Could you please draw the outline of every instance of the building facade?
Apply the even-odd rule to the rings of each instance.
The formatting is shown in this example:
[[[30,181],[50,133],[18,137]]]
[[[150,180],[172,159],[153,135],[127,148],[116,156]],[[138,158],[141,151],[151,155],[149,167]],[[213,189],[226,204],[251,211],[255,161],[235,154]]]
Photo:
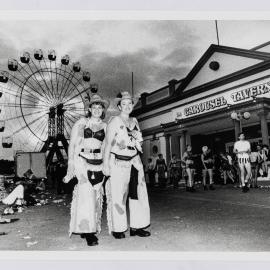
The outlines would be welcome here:
[[[134,113],[138,120],[143,133],[144,140],[143,151],[144,149],[143,159],[145,163],[150,156],[156,157],[161,152],[168,162],[173,153],[181,157],[188,144],[192,145],[194,153],[200,153],[202,145],[207,145],[216,153],[223,151],[232,151],[233,143],[237,140],[238,134],[241,130],[246,133],[247,139],[255,143],[261,143],[269,145],[269,132],[270,118],[269,114],[270,106],[270,42],[249,50],[223,46],[211,45],[185,78],[180,80],[171,80],[166,86],[151,93],[143,93],[135,108]]]

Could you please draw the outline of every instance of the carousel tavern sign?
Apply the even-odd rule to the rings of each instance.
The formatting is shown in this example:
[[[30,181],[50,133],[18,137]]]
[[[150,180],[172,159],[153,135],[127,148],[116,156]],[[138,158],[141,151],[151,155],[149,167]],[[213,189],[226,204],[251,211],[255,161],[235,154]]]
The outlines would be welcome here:
[[[235,92],[231,94],[231,97],[234,102],[236,102],[248,99],[252,97],[261,96],[267,93],[269,93],[270,89],[270,82],[266,82],[268,83],[265,83],[255,86],[242,90]]]
[[[245,101],[253,98],[257,96],[265,97],[269,97],[270,87],[270,82],[268,81],[262,83],[258,85],[253,85],[247,88],[234,89],[224,93],[221,95],[215,95],[205,99],[187,104],[172,110],[173,120],[184,119],[189,117],[198,115],[219,109],[225,107],[229,104],[238,104]]]
[[[223,96],[208,100],[202,102],[185,108],[184,110],[184,114],[186,117],[198,114],[212,110],[223,106],[227,104],[227,103],[226,99]]]

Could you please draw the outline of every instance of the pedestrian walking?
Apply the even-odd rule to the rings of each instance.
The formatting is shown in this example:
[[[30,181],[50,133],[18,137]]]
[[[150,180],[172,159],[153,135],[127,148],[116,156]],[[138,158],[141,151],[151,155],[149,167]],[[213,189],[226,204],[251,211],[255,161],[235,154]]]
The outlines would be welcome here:
[[[84,103],[87,113],[86,117],[79,119],[74,125],[72,129],[68,154],[68,168],[66,177],[64,178],[64,182],[67,183],[74,177],[76,177],[78,182],[74,188],[71,209],[71,213],[69,235],[76,234],[80,234],[82,238],[85,238],[89,246],[93,246],[98,244],[98,239],[95,234],[101,232],[101,219],[103,199],[103,190],[102,185],[104,180],[104,176],[102,171],[103,165],[103,154],[106,124],[102,120],[105,116],[105,112],[109,105],[109,102],[97,94],[90,96],[88,95]]]
[[[240,139],[234,144],[234,150],[233,150],[237,155],[238,164],[240,171],[240,175],[242,191],[245,192],[249,191],[249,187],[248,186],[251,174],[251,168],[250,159],[249,155],[251,151],[251,147],[249,141],[245,140],[245,135],[244,133],[240,133],[238,138]]]
[[[127,219],[126,203],[128,197],[130,229],[130,236],[136,236],[145,237],[150,236],[150,232],[144,230],[150,226],[150,210],[142,162],[139,153],[143,152],[141,147],[142,139],[142,135],[136,118],[129,117],[136,103],[136,99],[131,96],[128,92],[123,92],[118,94],[115,100],[115,105],[120,111],[120,115],[112,118],[108,125],[106,137],[106,143],[104,155],[104,174],[110,176],[106,184],[107,211],[109,230],[115,239],[120,239],[125,238],[125,232],[128,228]]]

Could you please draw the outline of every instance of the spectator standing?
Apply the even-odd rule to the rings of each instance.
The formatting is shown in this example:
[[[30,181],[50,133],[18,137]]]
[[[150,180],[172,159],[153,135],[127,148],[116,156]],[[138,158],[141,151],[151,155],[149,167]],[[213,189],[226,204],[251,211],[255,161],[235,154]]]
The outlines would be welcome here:
[[[152,187],[150,188],[154,187],[155,183],[155,175],[156,173],[155,168],[155,164],[153,160],[151,159],[153,158],[148,158],[147,170],[149,181],[149,187]]]
[[[182,161],[185,165],[185,170],[187,174],[188,177],[186,185],[186,191],[191,192],[195,192],[194,182],[195,166],[194,161],[195,155],[193,155],[191,145],[187,145],[186,151],[184,153],[182,159]]]
[[[206,184],[206,180],[207,174],[208,172],[209,178],[209,188],[210,190],[214,190],[215,189],[213,185],[213,171],[214,161],[213,156],[210,149],[209,150],[208,146],[203,146],[202,149],[201,159],[203,167],[203,186],[204,190],[208,190],[208,188]]]
[[[222,152],[220,153],[221,169],[224,183],[223,181],[224,186],[225,185],[227,184],[227,179],[229,178],[234,184],[234,176],[232,162],[232,157],[228,154],[230,153],[225,153],[225,154]]]
[[[256,149],[255,151],[254,147],[255,146],[251,147],[250,159],[251,167],[251,180],[250,187],[253,188],[253,187],[255,188],[259,187],[257,185],[257,180],[259,165],[259,159],[260,157],[257,149],[259,148],[256,145]]]
[[[170,178],[170,184],[172,184],[174,188],[178,188],[179,177],[180,175],[180,170],[179,159],[177,159],[175,153],[174,155],[173,153],[172,158],[169,164]]]
[[[159,185],[161,188],[165,188],[166,187],[166,183],[167,179],[166,178],[167,166],[162,154],[160,154],[159,153],[158,158],[156,161],[156,165],[155,170],[157,171],[158,177],[158,181]]]

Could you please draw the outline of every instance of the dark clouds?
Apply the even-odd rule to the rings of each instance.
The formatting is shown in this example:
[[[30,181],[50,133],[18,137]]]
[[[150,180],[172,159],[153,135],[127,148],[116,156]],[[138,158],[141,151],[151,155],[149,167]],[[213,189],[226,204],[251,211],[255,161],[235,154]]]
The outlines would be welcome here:
[[[181,79],[186,76],[198,57],[196,53],[196,49],[195,45],[199,39],[187,22],[183,21],[142,21],[138,23],[138,28],[149,33],[153,38],[153,44],[145,48],[132,52],[125,52],[114,55],[104,52],[98,52],[98,48],[94,49],[91,43],[87,44],[82,44],[69,54],[80,55],[79,59],[84,67],[92,73],[92,80],[99,83],[101,91],[106,93],[109,96],[113,96],[121,90],[131,90],[131,72],[134,71],[134,86],[137,94],[144,92],[151,92],[166,85],[168,81],[174,78]],[[85,22],[82,26],[87,34],[97,30],[105,22],[99,22],[94,24],[91,28],[86,28]],[[125,24],[125,22],[112,22],[112,29],[120,24]],[[155,44],[156,39],[161,41]],[[111,37],[115,34],[111,32]],[[110,42],[110,36],[107,41]],[[117,40],[113,42],[122,42]]]
[[[163,61],[167,63],[172,66],[182,66],[186,65],[188,67],[194,62],[195,54],[195,48],[191,46],[187,47],[181,48],[177,48],[172,51],[164,57]]]
[[[174,78],[180,79],[186,74],[187,70],[185,67],[179,67],[175,66],[170,63],[156,60],[157,51],[153,49],[147,49],[143,50],[140,50],[134,53],[127,53],[116,56],[112,56],[107,54],[98,54],[94,53],[86,55],[81,59],[82,66],[91,72],[92,76],[92,81],[99,83],[101,92],[106,93],[106,96],[113,97],[120,91],[126,90],[131,91],[131,73],[134,72],[134,88],[137,95],[143,92],[147,92],[155,90],[167,84],[168,81]]]
[[[131,90],[131,72],[134,71],[134,87],[138,94],[142,92],[150,92],[166,85],[168,81],[174,78],[181,79],[186,76],[198,57],[195,44],[199,44],[199,37],[194,31],[189,21],[158,21],[153,21],[81,21],[81,23],[76,23],[76,27],[70,21],[58,23],[50,22],[47,26],[45,32],[48,37],[39,35],[35,42],[35,35],[31,37],[31,41],[25,49],[32,53],[35,48],[31,48],[31,46],[37,46],[40,42],[38,38],[42,40],[44,52],[46,53],[45,48],[54,48],[53,43],[57,41],[62,45],[66,38],[73,38],[73,43],[67,52],[57,51],[59,57],[67,53],[71,56],[71,61],[81,61],[83,69],[89,70],[92,75],[92,81],[99,83],[101,89],[111,96],[115,95],[120,90]],[[0,61],[8,56],[19,55],[6,37],[0,44]],[[127,47],[115,53],[105,51],[96,46],[98,38],[102,38],[106,44],[111,44],[111,48],[117,48],[119,44],[124,43]],[[143,48],[131,49],[128,47],[134,40]],[[99,36],[98,33],[102,33],[103,29],[106,29],[107,36]],[[60,23],[65,23],[67,27],[61,32]],[[55,41],[49,37],[57,33],[57,37]],[[130,30],[128,35],[123,34],[130,26]],[[138,32],[141,33],[142,41],[138,40]],[[46,24],[43,22],[36,22],[41,24],[43,28]],[[66,28],[71,28],[69,33]],[[147,35],[149,40],[144,40]],[[122,40],[124,36],[127,40]],[[51,27],[51,31],[47,30]]]
[[[166,51],[165,55],[162,60],[168,65],[168,69],[173,68],[184,70],[190,70],[194,64],[201,55],[202,50],[199,49],[201,42],[201,38],[195,31],[190,21],[166,21],[156,22],[150,21],[147,25],[150,32],[159,37],[163,37],[164,42],[163,47]],[[209,22],[199,22],[198,20],[197,24],[206,24]],[[174,74],[178,71],[176,70]]]

